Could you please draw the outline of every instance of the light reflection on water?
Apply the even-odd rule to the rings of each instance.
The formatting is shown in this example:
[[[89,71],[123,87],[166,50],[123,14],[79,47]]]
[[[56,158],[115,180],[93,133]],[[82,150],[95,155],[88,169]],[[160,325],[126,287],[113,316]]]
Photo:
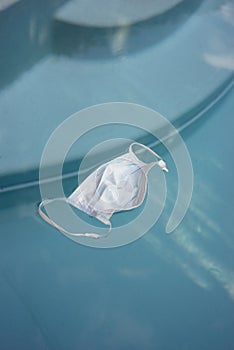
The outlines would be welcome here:
[[[192,137],[193,141],[191,148],[192,154],[192,160],[196,161],[195,170],[195,184],[192,201],[189,210],[182,223],[171,236],[169,235],[167,241],[158,233],[156,227],[148,234],[143,237],[149,244],[149,249],[162,259],[172,264],[176,264],[181,271],[197,285],[206,290],[215,290],[218,285],[224,289],[229,297],[234,303],[234,277],[233,260],[234,244],[232,210],[232,203],[230,202],[232,190],[231,179],[231,174],[233,167],[231,155],[231,132],[228,133],[229,113],[227,108],[227,113],[217,112],[213,119],[211,110],[209,123],[201,127],[204,130],[196,131]],[[168,204],[173,202],[173,198],[172,194],[176,191],[176,183],[174,184],[172,179],[168,189]],[[203,138],[206,140],[206,150],[204,150],[202,142]],[[220,127],[221,123],[223,126],[221,131]],[[159,227],[163,230],[163,224]]]
[[[101,349],[106,347],[118,349],[127,344],[136,349],[174,348],[185,336],[186,330],[191,343],[184,343],[180,349],[199,349],[196,342],[199,338],[203,347],[205,339],[208,349],[232,348],[226,342],[233,344],[232,308],[234,297],[233,251],[234,247],[232,211],[233,197],[229,196],[232,184],[231,174],[228,178],[225,174],[232,171],[233,133],[232,117],[234,106],[230,101],[223,100],[223,108],[214,108],[210,113],[206,123],[196,131],[190,125],[193,142],[186,138],[191,151],[193,162],[198,164],[195,173],[196,184],[190,209],[181,225],[173,235],[164,236],[165,225],[164,218],[147,234],[140,240],[128,246],[109,251],[90,249],[73,243],[43,223],[37,214],[37,205],[39,201],[39,190],[24,189],[1,195],[0,231],[1,305],[1,331],[10,341],[21,339],[25,348],[26,341],[30,343],[29,348],[74,349],[74,345],[80,348]],[[218,50],[205,50],[203,58],[209,66],[221,67],[229,70],[233,70],[233,52],[229,51],[220,56]],[[132,76],[127,74],[129,68],[122,73],[130,83],[127,87],[129,97],[138,99],[144,95],[149,105],[156,99],[157,91],[152,89],[150,94],[146,84],[142,87],[142,78],[134,87]],[[27,31],[32,44],[47,46],[48,33],[32,17]],[[122,55],[124,60],[128,59],[123,50],[128,36],[128,29],[118,30],[112,42],[113,54]],[[233,26],[233,9],[230,2],[224,2],[220,9],[226,22]],[[218,305],[219,309],[212,316],[212,325],[208,314],[196,313],[200,303],[211,308]],[[176,290],[169,291],[173,296],[172,303],[168,306],[167,287],[164,278],[175,279]],[[173,203],[173,195],[176,191],[176,180],[172,177],[168,186],[168,206]],[[62,70],[52,62],[45,74],[55,70],[50,80],[54,80],[57,86],[56,74],[62,75]],[[71,72],[76,70],[76,58],[66,58],[63,68],[70,66]],[[186,292],[194,294],[198,301],[192,306],[192,299],[180,301]],[[192,288],[180,285],[180,272],[188,281],[192,280]],[[170,105],[176,100],[175,108],[179,106],[174,90],[165,103]],[[75,83],[70,91],[67,84],[64,91],[76,101]],[[184,318],[177,318],[173,311],[179,315],[183,314],[183,305],[190,310]],[[4,112],[10,110],[13,98],[4,103]],[[90,95],[90,85],[82,87],[86,95]],[[220,346],[213,343],[219,330]],[[176,334],[171,344],[167,334]],[[71,74],[69,84],[78,78]],[[13,81],[19,85],[20,96],[22,89],[20,81]],[[94,93],[103,95],[103,91],[99,89]],[[122,85],[118,84],[117,91],[122,91]],[[6,130],[1,130],[1,136],[5,137]],[[17,142],[14,152],[21,147]],[[60,99],[57,95],[51,105]],[[24,105],[30,98],[27,93]],[[203,168],[209,173],[205,178]],[[13,82],[7,75],[6,82]],[[54,56],[51,60],[63,60]],[[219,294],[219,288],[227,294]],[[203,324],[209,324],[204,332]],[[40,100],[40,115],[43,102]],[[26,105],[26,111],[30,111],[30,106]],[[195,323],[188,323],[193,317]],[[181,329],[176,328],[177,320]],[[197,293],[197,288],[205,294]],[[36,100],[32,99],[37,110]],[[14,68],[13,57],[10,62]],[[55,111],[49,115],[57,115]],[[165,211],[165,218],[169,217]]]

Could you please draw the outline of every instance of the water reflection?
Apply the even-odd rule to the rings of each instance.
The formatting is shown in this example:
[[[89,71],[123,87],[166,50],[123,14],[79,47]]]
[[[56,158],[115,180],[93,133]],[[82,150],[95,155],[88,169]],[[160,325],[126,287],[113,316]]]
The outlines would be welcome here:
[[[125,26],[126,27],[121,27],[115,31],[117,32],[114,34],[112,39],[110,43],[111,48],[111,52],[112,52],[114,56],[122,54],[124,50],[124,47],[126,47],[129,34],[129,27]]]
[[[213,20],[216,24],[216,28],[213,29],[212,33],[211,38],[204,50],[203,58],[206,63],[212,66],[229,70],[234,71],[234,6],[233,2],[227,1],[220,5],[220,7],[215,12],[211,14]]]
[[[230,25],[234,25],[234,3],[230,1],[228,1],[222,5],[220,9],[224,19],[226,22],[232,24]]]
[[[1,50],[0,61],[1,72],[0,81],[0,88],[12,82],[19,74],[33,66],[38,61],[51,51],[51,21],[53,14],[58,7],[67,0],[49,0],[51,1],[43,0],[39,1],[33,0],[26,0],[24,1],[12,1],[12,5],[5,8],[0,11],[0,52]]]
[[[234,243],[230,233],[230,229],[226,228],[224,224],[220,227],[220,215],[214,215],[221,206],[225,205],[220,197],[214,194],[208,184],[199,183],[199,191],[194,193],[192,203],[190,206],[188,217],[184,219],[184,223],[178,227],[175,234],[170,235],[170,240],[166,240],[162,237],[154,232],[145,235],[144,239],[150,244],[150,248],[165,261],[176,264],[193,282],[202,288],[208,290],[214,288],[216,282],[224,288],[234,303],[234,275],[231,256],[233,255]],[[205,194],[201,202],[201,193]]]
[[[79,57],[84,57],[89,59],[106,58],[114,57],[120,54],[128,54],[140,51],[163,40],[168,36],[172,34],[188,20],[193,13],[199,7],[202,2],[201,0],[196,0],[192,1],[184,0],[171,9],[157,16],[132,25],[126,25],[119,27],[109,27],[105,28],[84,26],[77,24],[66,22],[55,18],[55,22],[53,28],[53,49],[56,54],[76,55]]]
[[[204,56],[204,60],[209,64],[215,67],[227,69],[233,71],[234,69],[234,49],[232,54],[222,55],[205,53]]]

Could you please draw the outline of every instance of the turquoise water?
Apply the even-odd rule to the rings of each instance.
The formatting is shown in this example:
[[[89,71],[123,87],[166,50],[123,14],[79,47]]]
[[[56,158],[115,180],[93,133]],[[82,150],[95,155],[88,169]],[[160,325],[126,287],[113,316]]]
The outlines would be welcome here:
[[[34,3],[30,8],[27,2],[20,2],[1,14],[1,30],[17,33],[16,20],[25,24],[25,34],[31,27],[31,37],[19,48],[17,42],[9,45],[1,34],[0,43],[5,49],[1,64],[4,71],[1,81],[0,105],[1,133],[0,256],[0,349],[7,349],[153,349],[199,349],[233,349],[234,299],[233,175],[233,126],[234,92],[231,88],[233,60],[232,42],[233,24],[223,21],[220,13],[230,13],[233,2],[216,1],[213,10],[207,0],[188,11],[189,6],[177,8],[176,25],[169,31],[171,14],[167,13],[162,23],[156,21],[156,26],[168,34],[161,39],[144,46],[140,37],[139,50],[127,46],[116,55],[101,47],[102,55],[95,55],[99,43],[88,56],[82,48],[72,54],[59,51],[51,25],[53,12],[62,3],[50,1],[47,16],[41,16],[44,10]],[[37,212],[40,195],[37,181],[40,156],[47,138],[56,126],[73,112],[96,103],[121,100],[143,104],[156,109],[181,128],[201,113],[199,118],[181,131],[192,160],[194,171],[194,188],[192,202],[184,219],[173,235],[164,235],[165,226],[176,197],[177,183],[176,169],[170,156],[161,145],[153,149],[162,152],[170,170],[167,176],[167,198],[165,208],[159,220],[149,232],[134,243],[116,249],[95,249],[76,244],[42,221]],[[70,155],[65,172],[73,171],[82,156]],[[69,194],[77,183],[76,177],[68,177],[63,184]],[[137,30],[154,30],[154,23],[138,25],[134,39],[137,45]],[[43,28],[47,40],[38,41],[38,36]],[[33,37],[38,51],[30,49]],[[205,22],[207,31],[199,32]],[[128,219],[126,212],[119,222]],[[192,35],[197,41],[191,42]],[[168,54],[175,51],[174,57]],[[181,45],[184,49],[176,50]]]

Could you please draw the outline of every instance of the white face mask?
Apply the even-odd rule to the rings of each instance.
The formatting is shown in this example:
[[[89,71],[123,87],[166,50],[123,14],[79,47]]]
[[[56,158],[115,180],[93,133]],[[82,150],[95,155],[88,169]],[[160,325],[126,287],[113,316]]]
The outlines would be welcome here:
[[[109,233],[111,229],[110,217],[116,212],[126,210],[130,210],[141,205],[145,197],[147,186],[147,173],[154,165],[158,165],[163,170],[167,172],[166,164],[159,155],[144,145],[134,142],[129,146],[129,152],[114,159],[102,165],[86,178],[68,198],[61,198],[49,200],[45,200],[39,204],[39,213],[43,219],[58,229],[66,234],[76,236],[83,236],[97,238],[108,236],[94,233],[73,233],[68,231],[61,227],[49,218],[42,210],[42,206],[57,200],[63,200],[89,215],[94,217],[103,223],[109,226]],[[136,156],[132,149],[135,144],[147,150],[159,160],[149,163],[145,163]]]

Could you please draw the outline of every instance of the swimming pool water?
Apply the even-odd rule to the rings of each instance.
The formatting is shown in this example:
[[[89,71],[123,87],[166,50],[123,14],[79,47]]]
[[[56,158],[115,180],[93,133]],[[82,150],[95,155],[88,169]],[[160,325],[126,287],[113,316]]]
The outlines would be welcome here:
[[[167,199],[165,208],[159,220],[147,234],[132,244],[115,249],[95,249],[76,244],[42,221],[36,212],[40,197],[37,179],[38,164],[45,141],[54,127],[73,112],[94,103],[115,100],[123,100],[145,104],[158,110],[180,126],[208,104],[232,80],[231,51],[223,53],[227,46],[218,47],[224,59],[221,67],[207,64],[197,65],[192,61],[180,66],[177,59],[164,62],[164,50],[174,50],[184,37],[190,42],[189,34],[198,30],[196,24],[204,15],[208,18],[209,14],[199,6],[185,23],[161,42],[134,52],[121,55],[114,59],[103,58],[93,59],[47,53],[43,59],[31,64],[27,71],[23,70],[4,83],[0,96],[1,130],[1,145],[0,246],[0,349],[106,349],[194,349],[231,350],[233,346],[234,303],[233,218],[233,126],[234,92],[233,88],[204,114],[181,132],[190,153],[194,170],[194,188],[192,201],[187,214],[181,224],[172,235],[164,235],[165,226],[176,197],[177,185],[176,169],[169,154],[164,151],[164,157],[170,169],[167,178]],[[71,192],[77,181],[76,176],[63,181],[66,190]],[[194,44],[194,51],[201,61],[200,43]],[[217,3],[218,10],[230,2]],[[188,72],[190,65],[191,75],[181,76],[182,71]],[[38,15],[38,8],[34,3],[33,10]],[[155,71],[152,67],[155,53]],[[160,74],[164,68],[168,75]],[[220,13],[216,8],[212,13]],[[208,6],[205,0],[203,9]]]

